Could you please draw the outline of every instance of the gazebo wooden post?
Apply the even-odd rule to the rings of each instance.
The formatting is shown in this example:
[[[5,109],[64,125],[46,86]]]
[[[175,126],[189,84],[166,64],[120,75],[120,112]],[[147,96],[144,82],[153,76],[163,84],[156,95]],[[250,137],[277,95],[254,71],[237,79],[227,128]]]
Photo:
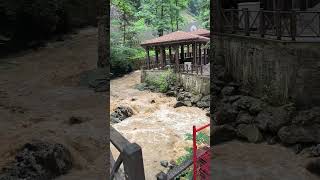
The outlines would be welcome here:
[[[178,69],[179,67],[179,46],[178,45],[174,47],[175,49],[175,63]]]
[[[147,54],[147,68],[150,69],[150,56],[149,47],[146,48]]]
[[[158,48],[159,47],[155,46],[155,65],[157,68],[159,63],[158,52]]]
[[[184,58],[185,60],[184,55],[184,44],[181,44],[181,62],[184,62]]]
[[[207,60],[206,53],[207,49],[205,47],[203,50],[204,57],[203,55],[203,60],[204,64],[207,64]]]
[[[190,51],[189,44],[187,44],[187,57],[190,57]]]
[[[195,65],[196,63],[196,43],[193,43],[192,46],[192,54],[193,60],[192,64]]]
[[[201,65],[202,65],[202,61],[201,54],[202,56],[201,51],[201,45],[203,44],[199,43],[198,42],[199,46],[199,53],[198,51],[199,55],[199,59],[198,64]]]
[[[160,49],[160,53],[161,57],[160,55],[161,59],[160,57],[161,63],[161,67],[164,68],[166,64],[165,60],[166,61],[165,47],[163,46],[161,46]]]
[[[172,61],[173,57],[172,59],[172,55],[171,46],[169,46],[169,55],[170,65],[173,64]]]

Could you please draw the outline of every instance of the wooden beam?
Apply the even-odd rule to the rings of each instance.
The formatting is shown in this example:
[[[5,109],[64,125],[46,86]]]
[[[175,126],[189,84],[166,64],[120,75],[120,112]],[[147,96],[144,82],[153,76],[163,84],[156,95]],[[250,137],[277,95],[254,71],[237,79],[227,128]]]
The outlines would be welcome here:
[[[198,46],[199,50],[199,53],[198,51],[199,55],[199,63],[198,61],[199,65],[202,64],[202,59],[201,55],[202,57],[201,45],[203,44],[199,43],[199,48]]]
[[[159,63],[158,51],[158,47],[156,45],[155,50],[155,65],[157,66]]]
[[[192,52],[193,60],[192,64],[195,65],[196,63],[196,45],[194,42],[192,45]]]
[[[174,47],[175,51],[175,63],[178,67],[179,63],[179,46],[176,46]]]
[[[191,57],[188,55],[190,55],[190,51],[189,44],[187,46],[187,57]]]
[[[181,62],[184,62],[184,46],[185,45],[181,44],[181,56],[180,54],[181,58]]]
[[[147,49],[147,64],[149,70],[150,68],[150,57],[149,46]]]
[[[166,63],[166,58],[165,47],[162,46],[160,49],[161,57],[161,66],[164,67],[165,67]]]

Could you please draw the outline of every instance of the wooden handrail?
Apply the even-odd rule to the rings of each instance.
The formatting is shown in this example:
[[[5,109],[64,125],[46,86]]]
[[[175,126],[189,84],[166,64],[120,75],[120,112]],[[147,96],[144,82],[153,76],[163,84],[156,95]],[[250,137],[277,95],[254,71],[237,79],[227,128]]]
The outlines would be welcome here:
[[[125,178],[127,180],[134,180],[138,179],[141,180],[145,180],[144,167],[143,162],[142,151],[141,147],[137,144],[135,143],[131,143],[125,138],[115,129],[112,127],[110,127],[110,140],[111,142],[116,148],[120,153],[120,154],[116,161],[114,161],[113,157],[110,159],[111,163],[111,174],[110,179],[112,180],[117,177],[116,174],[117,173],[119,169],[121,164],[123,164],[124,168]]]

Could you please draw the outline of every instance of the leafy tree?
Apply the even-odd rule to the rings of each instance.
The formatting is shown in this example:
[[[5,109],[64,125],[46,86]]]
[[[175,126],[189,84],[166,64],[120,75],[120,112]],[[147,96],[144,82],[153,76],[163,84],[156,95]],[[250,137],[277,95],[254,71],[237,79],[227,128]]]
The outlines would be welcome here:
[[[208,0],[201,0],[202,2],[202,3],[199,9],[200,10],[199,17],[199,18],[201,22],[203,27],[207,29],[211,28],[210,27],[210,1]]]
[[[127,0],[113,0],[112,2],[117,8],[120,14],[120,16],[117,22],[119,23],[119,29],[121,30],[122,34],[122,43],[125,44],[129,41],[133,39],[136,34],[133,28],[132,27],[134,21],[136,20],[135,15],[135,7],[131,5],[131,1]]]
[[[187,7],[188,5],[189,0],[144,0],[142,5],[141,7],[141,11],[138,13],[139,17],[144,19],[146,24],[149,26],[151,26],[154,31],[156,31],[158,36],[162,36],[165,32],[179,30],[179,26],[182,22],[183,24],[183,19],[181,15],[181,11]]]

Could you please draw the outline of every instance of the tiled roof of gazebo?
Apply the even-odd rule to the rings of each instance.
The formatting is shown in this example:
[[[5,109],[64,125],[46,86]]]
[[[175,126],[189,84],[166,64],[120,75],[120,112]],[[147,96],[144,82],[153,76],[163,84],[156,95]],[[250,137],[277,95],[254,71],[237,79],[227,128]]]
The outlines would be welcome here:
[[[173,32],[150,40],[147,40],[141,43],[142,46],[147,46],[165,44],[176,44],[186,42],[208,42],[209,40],[209,38],[190,33],[191,32],[175,31],[177,32]]]
[[[210,36],[210,31],[209,31],[205,29],[197,29],[197,30],[189,32],[190,33],[195,35],[206,36]]]

